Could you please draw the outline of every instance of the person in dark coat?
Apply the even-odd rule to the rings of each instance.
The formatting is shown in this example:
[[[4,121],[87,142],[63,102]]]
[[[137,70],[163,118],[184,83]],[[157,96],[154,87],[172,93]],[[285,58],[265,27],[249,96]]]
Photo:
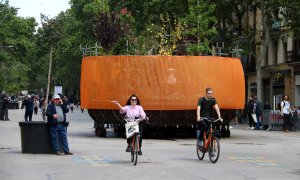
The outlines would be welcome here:
[[[46,115],[48,118],[48,122],[47,122],[49,126],[50,136],[51,143],[56,153],[56,155],[63,155],[63,154],[59,145],[59,140],[60,140],[63,147],[62,146],[65,155],[73,155],[73,153],[69,151],[68,141],[67,138],[66,117],[66,113],[70,112],[65,103],[64,103],[59,95],[54,95],[52,99],[52,102],[48,105],[46,113]]]
[[[253,110],[253,114],[257,115],[256,116],[257,121],[255,126],[255,130],[260,130],[260,126],[261,122],[260,118],[262,113],[262,105],[261,101],[257,98],[257,96],[254,97]]]
[[[10,120],[8,117],[8,111],[9,101],[7,96],[6,95],[2,95],[3,102],[4,114],[4,120],[8,120],[6,121]]]
[[[263,108],[265,110],[271,110],[271,107],[269,103],[267,102],[266,102]]]
[[[252,117],[253,109],[254,98],[251,94],[251,96],[249,96],[249,99],[247,105],[246,111],[248,118],[249,122],[249,126],[248,129],[254,129],[255,127],[255,123]]]
[[[25,111],[25,121],[32,121],[32,118],[34,106],[34,102],[33,98],[35,98],[30,96],[30,95],[27,95],[27,97],[24,101]]]

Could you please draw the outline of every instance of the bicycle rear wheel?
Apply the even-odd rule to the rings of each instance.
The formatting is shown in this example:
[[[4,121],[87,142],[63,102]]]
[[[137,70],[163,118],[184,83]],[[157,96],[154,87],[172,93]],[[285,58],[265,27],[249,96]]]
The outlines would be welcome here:
[[[137,163],[138,158],[139,144],[139,136],[136,134],[134,137],[134,151],[133,149],[134,155],[134,165],[138,164]]]
[[[220,153],[220,148],[219,139],[217,137],[213,136],[211,140],[211,142],[209,146],[209,150],[208,152],[210,161],[213,163],[216,163],[218,160]]]

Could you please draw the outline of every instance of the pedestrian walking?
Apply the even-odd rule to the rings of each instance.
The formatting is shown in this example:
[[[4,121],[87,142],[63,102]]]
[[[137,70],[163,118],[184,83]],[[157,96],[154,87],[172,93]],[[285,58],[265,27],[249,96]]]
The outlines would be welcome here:
[[[289,100],[289,96],[285,95],[284,98],[281,103],[281,115],[283,118],[284,122],[283,126],[283,130],[284,132],[288,132],[290,128],[291,119],[292,115],[291,105]]]
[[[2,97],[3,101],[4,115],[4,120],[8,120],[6,121],[10,120],[8,117],[8,110],[9,102],[8,97],[4,94]]]
[[[262,112],[262,105],[261,101],[257,98],[257,96],[254,97],[253,110],[253,114],[255,114],[256,118],[257,122],[256,120],[255,130],[260,130],[261,120],[260,122],[261,117],[260,119]]]
[[[19,95],[21,96],[18,96],[18,108],[21,109],[22,108],[22,104],[24,100],[24,96],[23,95]]]
[[[248,104],[247,102],[246,112],[248,117],[249,123],[249,125],[248,129],[254,129],[255,127],[255,125],[254,120],[252,116],[253,110],[254,97],[251,95],[250,97],[249,95]]]
[[[44,96],[41,100],[40,105],[41,103],[41,112],[44,122],[45,120],[46,112],[47,104],[46,100],[46,96]]]
[[[34,99],[34,115],[37,115],[38,114],[39,102],[37,95]]]

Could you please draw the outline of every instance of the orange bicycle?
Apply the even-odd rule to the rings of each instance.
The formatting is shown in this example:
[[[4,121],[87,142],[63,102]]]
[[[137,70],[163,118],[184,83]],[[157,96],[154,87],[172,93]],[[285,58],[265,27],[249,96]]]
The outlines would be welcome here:
[[[220,153],[220,144],[219,140],[216,136],[217,131],[213,129],[213,124],[219,121],[222,122],[222,119],[206,118],[202,118],[202,120],[204,120],[210,124],[210,128],[208,132],[204,132],[203,139],[203,145],[202,147],[198,147],[196,148],[198,159],[201,160],[204,158],[206,152],[208,152],[209,158],[212,163],[216,163],[219,157]]]

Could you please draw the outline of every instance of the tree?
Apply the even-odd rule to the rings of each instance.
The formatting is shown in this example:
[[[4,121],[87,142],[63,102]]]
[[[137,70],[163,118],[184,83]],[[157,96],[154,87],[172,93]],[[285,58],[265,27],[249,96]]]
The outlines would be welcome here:
[[[279,12],[284,18],[286,21],[287,25],[291,30],[294,33],[295,37],[300,37],[300,1],[296,0],[281,0],[278,2],[278,6],[282,7]]]
[[[59,40],[65,29],[64,28],[64,23],[65,22],[54,19],[48,19],[48,17],[44,15],[41,15],[43,31],[42,38],[43,36],[44,43],[49,49],[49,62],[48,77],[47,90],[46,97],[50,96],[49,95],[50,84],[51,78],[52,61],[53,55],[53,50]],[[48,98],[46,98],[46,105],[48,102]]]
[[[19,93],[20,91],[28,88],[30,83],[31,65],[32,54],[34,54],[35,50],[34,35],[36,23],[34,18],[25,18],[17,17],[17,9],[9,6],[8,1],[4,3],[0,3],[1,20],[0,21],[0,59],[2,61],[1,65],[0,82],[0,87],[5,90],[9,93]]]
[[[214,14],[216,5],[212,4],[205,0],[189,0],[189,12],[186,16],[182,18],[182,22],[186,25],[185,29],[183,33],[184,39],[187,45],[187,53],[190,55],[199,55],[203,53],[209,53],[211,50],[210,43],[209,39],[218,33],[217,32],[214,27],[217,23],[216,18]]]
[[[120,20],[119,16],[115,13],[114,12],[110,12],[108,13],[101,13],[100,12],[98,21],[95,24],[95,32],[97,40],[101,43],[102,46],[106,53],[107,54],[112,54],[112,52],[113,48],[120,38],[122,31],[121,27]]]

